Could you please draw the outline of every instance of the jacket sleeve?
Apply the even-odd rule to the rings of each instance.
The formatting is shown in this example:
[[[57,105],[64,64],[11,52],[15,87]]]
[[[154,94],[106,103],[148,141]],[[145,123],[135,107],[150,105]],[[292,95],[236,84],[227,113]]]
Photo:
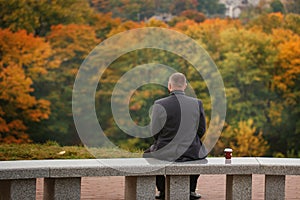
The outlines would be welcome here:
[[[154,138],[156,140],[158,139],[160,131],[161,131],[163,127],[166,120],[166,114],[165,110],[162,105],[159,104],[155,102],[152,109],[151,117],[151,121],[150,128],[151,134]]]
[[[200,116],[199,123],[198,127],[197,134],[201,140],[201,138],[202,138],[206,131],[206,123],[205,114],[202,102],[199,99],[199,108]]]

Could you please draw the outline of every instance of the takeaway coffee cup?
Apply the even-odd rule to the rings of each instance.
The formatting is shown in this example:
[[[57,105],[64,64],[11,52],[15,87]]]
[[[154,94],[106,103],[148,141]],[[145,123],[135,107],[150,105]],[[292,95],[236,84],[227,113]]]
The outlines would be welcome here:
[[[230,148],[225,148],[224,150],[225,158],[227,159],[231,159],[232,155],[232,149]]]

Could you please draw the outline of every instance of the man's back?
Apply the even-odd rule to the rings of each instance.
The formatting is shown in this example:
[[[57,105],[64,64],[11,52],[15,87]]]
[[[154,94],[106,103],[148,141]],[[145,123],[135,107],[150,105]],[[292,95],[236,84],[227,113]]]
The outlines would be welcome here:
[[[183,161],[200,159],[206,156],[198,154],[201,147],[201,143],[200,139],[203,135],[205,131],[205,118],[202,105],[202,102],[195,98],[186,96],[183,91],[173,91],[170,96],[156,101],[154,106],[152,118],[152,133],[156,141],[155,144],[156,155],[153,156],[162,159],[172,161]]]

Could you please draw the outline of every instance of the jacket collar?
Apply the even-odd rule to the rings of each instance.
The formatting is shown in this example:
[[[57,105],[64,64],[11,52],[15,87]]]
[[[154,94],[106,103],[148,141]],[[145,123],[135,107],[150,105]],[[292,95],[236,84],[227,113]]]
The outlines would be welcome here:
[[[170,95],[185,95],[184,91],[179,90],[175,90],[171,92],[170,91]]]

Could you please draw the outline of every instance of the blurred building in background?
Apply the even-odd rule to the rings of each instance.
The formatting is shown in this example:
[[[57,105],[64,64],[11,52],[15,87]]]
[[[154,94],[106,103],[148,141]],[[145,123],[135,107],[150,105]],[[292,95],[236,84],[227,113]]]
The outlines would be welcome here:
[[[255,7],[259,5],[260,1],[261,0],[220,0],[220,4],[221,3],[225,4],[226,9],[225,16],[232,18],[238,18],[240,15],[243,9],[245,9],[249,7]]]

